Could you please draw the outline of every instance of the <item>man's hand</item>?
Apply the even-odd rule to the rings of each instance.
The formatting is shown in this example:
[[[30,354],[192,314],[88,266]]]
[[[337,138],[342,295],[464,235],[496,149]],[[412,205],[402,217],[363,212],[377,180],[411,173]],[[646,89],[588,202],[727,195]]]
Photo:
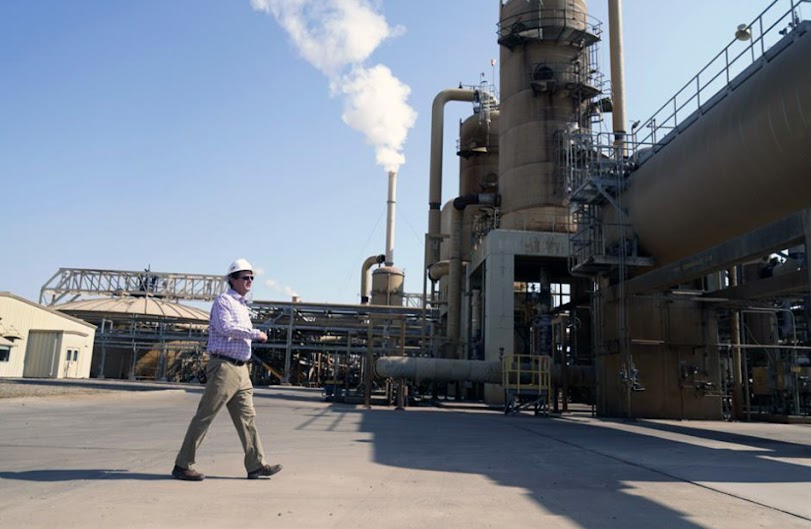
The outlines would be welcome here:
[[[263,343],[267,341],[268,337],[266,333],[261,331],[260,330],[260,334],[258,340],[259,341]]]

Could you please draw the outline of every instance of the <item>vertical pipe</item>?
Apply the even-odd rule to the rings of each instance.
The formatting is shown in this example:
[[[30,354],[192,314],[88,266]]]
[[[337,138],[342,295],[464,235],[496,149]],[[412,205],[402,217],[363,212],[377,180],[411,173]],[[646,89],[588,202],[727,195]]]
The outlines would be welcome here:
[[[370,275],[369,271],[374,264],[379,264],[385,262],[387,257],[384,253],[379,255],[374,255],[367,258],[362,265],[360,294],[361,298],[361,304],[368,304],[370,300]]]
[[[374,372],[373,332],[373,321],[371,318],[368,324],[367,335],[366,367],[364,381],[364,404],[366,408],[371,408],[371,394]]]
[[[291,302],[286,342],[285,358],[284,379],[282,382],[285,386],[290,384],[290,374],[292,359],[292,335],[295,316],[295,311],[294,306]]]
[[[568,322],[568,318],[561,318],[561,343],[562,347],[561,354],[561,374],[562,396],[562,410],[565,414],[569,411],[568,404],[568,356],[567,352],[568,344],[567,338]]]
[[[474,341],[479,338],[480,330],[481,290],[477,289],[473,289],[472,292],[470,325],[471,329],[472,338]]]
[[[396,195],[396,177],[397,173],[394,171],[388,171],[388,189],[387,212],[387,221],[386,244],[385,254],[386,256],[386,266],[393,266],[393,264],[395,215]]]
[[[447,320],[447,331],[448,345],[447,358],[458,358],[458,349],[460,338],[461,314],[461,285],[462,281],[461,258],[461,238],[464,210],[453,207],[451,211],[451,255],[449,261],[449,286]]]
[[[444,105],[450,101],[462,101],[473,102],[475,90],[461,89],[446,89],[435,96],[432,106],[432,113],[430,159],[429,205],[428,234],[435,237],[440,234],[441,226],[440,212],[442,197],[442,175],[443,153],[444,121]],[[437,255],[430,255],[438,253],[438,249],[434,252],[426,252],[426,267],[439,259]]]
[[[743,399],[742,376],[742,364],[740,342],[740,312],[736,310],[732,313],[730,328],[732,351],[732,369],[733,383],[732,400],[733,406],[732,415],[734,420],[741,420],[743,417]],[[733,287],[738,285],[738,280],[737,267],[732,267],[729,271],[729,287]]]
[[[405,400],[406,378],[400,378],[399,383],[398,392],[397,409],[401,410],[404,409],[405,404]],[[400,348],[398,356],[404,356],[405,334],[405,322],[404,318],[399,320],[400,326]]]
[[[137,350],[135,341],[133,339],[132,345],[133,355],[132,360],[131,371],[129,376],[129,380],[134,380],[136,379],[137,355]]]
[[[809,291],[807,292],[808,296],[805,300],[811,300],[811,265],[809,265],[809,259],[811,259],[811,208],[809,208],[804,211],[803,218],[803,223],[805,235],[804,243],[806,260],[806,269],[808,276]],[[809,307],[807,302],[805,310],[807,316],[811,312],[811,307]]]
[[[96,378],[103,379],[105,378],[106,349],[106,326],[107,320],[102,318],[101,327],[101,332],[99,336],[101,339],[101,357],[100,361],[99,372]],[[112,321],[110,326],[112,330]]]
[[[624,76],[623,37],[622,36],[622,0],[608,0],[609,14],[610,50],[611,81],[613,110],[612,111],[615,140],[615,146],[620,149],[624,143],[626,131]]]

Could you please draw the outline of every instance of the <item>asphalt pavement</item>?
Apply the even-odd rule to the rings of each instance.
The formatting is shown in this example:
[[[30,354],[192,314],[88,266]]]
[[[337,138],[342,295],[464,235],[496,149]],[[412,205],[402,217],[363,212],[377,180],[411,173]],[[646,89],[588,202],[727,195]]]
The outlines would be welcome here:
[[[811,528],[811,425],[603,420],[585,414],[548,418],[526,413],[511,417],[480,406],[415,407],[399,410],[325,402],[319,389],[275,387],[256,390],[257,421],[270,463],[282,463],[285,470],[269,479],[246,480],[239,440],[226,412],[217,418],[198,453],[197,469],[208,476],[203,482],[184,482],[170,478],[173,460],[200,396],[200,387],[139,385],[123,391],[0,399],[0,528],[262,528],[490,528],[735,528]]]

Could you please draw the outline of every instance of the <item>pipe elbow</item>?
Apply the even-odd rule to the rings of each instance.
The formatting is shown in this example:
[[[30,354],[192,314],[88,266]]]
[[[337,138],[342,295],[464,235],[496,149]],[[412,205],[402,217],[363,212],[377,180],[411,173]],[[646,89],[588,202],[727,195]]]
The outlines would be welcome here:
[[[458,210],[464,210],[467,206],[476,204],[493,206],[497,207],[500,206],[501,198],[499,194],[489,193],[484,194],[470,194],[457,197],[453,202],[454,208]]]

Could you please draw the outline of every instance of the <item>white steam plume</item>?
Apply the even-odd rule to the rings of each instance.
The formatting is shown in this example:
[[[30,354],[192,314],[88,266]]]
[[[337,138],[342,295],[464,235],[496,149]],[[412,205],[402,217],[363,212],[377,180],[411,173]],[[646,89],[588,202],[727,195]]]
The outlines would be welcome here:
[[[250,0],[253,8],[272,15],[286,31],[303,58],[324,74],[330,80],[330,92],[332,96],[340,95],[344,97],[343,121],[352,128],[361,132],[376,151],[376,161],[388,171],[396,171],[405,160],[402,150],[409,129],[415,124],[416,112],[406,103],[411,89],[394,76],[389,68],[382,65],[367,68],[362,65],[384,40],[400,35],[405,31],[401,26],[390,27],[383,16],[375,11],[372,0]]]
[[[277,280],[270,278],[264,281],[265,286],[269,287],[274,291],[279,293],[283,293],[291,297],[298,296],[297,292],[289,285],[284,285],[280,284]]]

